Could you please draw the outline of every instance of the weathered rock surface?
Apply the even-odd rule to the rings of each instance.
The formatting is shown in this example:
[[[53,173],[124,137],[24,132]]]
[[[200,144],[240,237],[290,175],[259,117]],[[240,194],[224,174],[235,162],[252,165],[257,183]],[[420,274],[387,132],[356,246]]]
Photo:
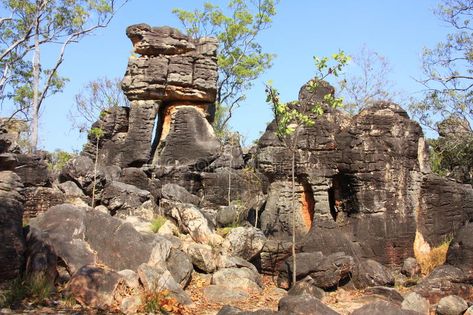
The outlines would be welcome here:
[[[384,301],[379,301],[372,303],[368,304],[358,309],[351,313],[353,315],[363,315],[367,314],[378,315],[419,315],[420,313],[410,310],[401,309],[398,305]]]
[[[258,256],[262,250],[266,242],[266,238],[260,229],[252,227],[237,227],[232,229],[227,235],[223,244],[223,246],[229,254],[233,256],[237,256],[247,260],[251,260]]]
[[[191,276],[194,269],[192,263],[189,258],[185,253],[180,250],[176,249],[171,249],[170,254],[166,261],[167,268],[172,275],[176,282],[180,284],[184,289],[188,285],[191,279]]]
[[[110,210],[112,215],[117,215],[124,218],[128,215],[135,215],[140,206],[145,202],[153,199],[151,193],[148,191],[140,189],[135,186],[116,181],[112,181],[104,186],[101,196],[101,202]],[[151,213],[151,220],[154,213]]]
[[[352,272],[355,266],[353,258],[341,252],[325,256],[320,252],[314,252],[312,253],[302,253],[296,254],[297,271],[296,280],[301,280],[307,276],[311,277],[315,286],[324,289],[333,289],[344,283],[349,281]],[[290,287],[291,283],[293,266],[292,258],[288,258],[285,263],[278,276],[278,286],[283,287]]]
[[[430,313],[430,305],[429,301],[418,294],[414,292],[412,292],[405,296],[404,301],[402,301],[401,308],[404,310],[409,310],[417,312],[420,314],[425,315],[429,315]]]
[[[185,188],[180,186],[176,184],[164,184],[161,190],[161,194],[162,198],[163,198],[182,203],[186,203],[195,205],[199,205],[200,201],[200,198],[188,192]]]
[[[325,296],[325,292],[317,286],[315,281],[309,276],[307,276],[307,277],[297,282],[288,292],[289,295],[303,295],[303,294],[312,296],[316,298],[321,299]]]
[[[469,273],[473,279],[473,224],[467,224],[459,230],[450,244],[447,254],[447,258],[446,263],[461,269],[466,273]]]
[[[248,299],[250,295],[246,290],[239,288],[230,288],[225,286],[217,285],[211,285],[203,289],[204,296],[210,303],[227,303],[244,301]]]
[[[64,261],[71,275],[85,265],[93,265],[99,261],[104,265],[115,270],[129,269],[136,270],[141,263],[146,263],[153,258],[153,251],[155,247],[163,248],[168,241],[159,235],[143,234],[139,233],[129,224],[103,213],[86,208],[66,204],[53,207],[41,216],[31,220],[31,232],[40,231],[44,241],[52,247],[59,258]]]
[[[28,127],[25,121],[18,120],[9,118],[10,119],[0,118],[0,154],[7,153],[20,153],[20,147],[18,143],[20,136],[21,132],[26,131]]]
[[[107,270],[103,268],[92,266],[82,266],[72,277],[67,288],[69,292],[81,305],[102,309],[109,309],[112,305],[114,297],[114,293],[121,279],[120,275],[113,271]]]
[[[356,268],[353,274],[353,281],[354,285],[358,288],[362,288],[374,286],[394,286],[395,280],[391,272],[388,268],[377,262],[371,259],[361,259],[356,262]]]
[[[415,292],[428,299],[431,304],[435,304],[443,297],[450,295],[456,295],[468,299],[473,295],[473,286],[471,277],[467,275],[460,269],[450,265],[446,264],[435,269],[426,277],[421,280],[414,288],[414,292]]]
[[[51,180],[49,171],[48,166],[45,160],[43,155],[39,154],[35,155],[23,154],[16,154],[16,166],[14,172],[19,175],[25,187],[34,186],[50,186]]]
[[[319,299],[308,295],[289,295],[282,298],[279,302],[278,311],[296,315],[336,315],[340,313],[338,313],[322,303]]]
[[[439,300],[436,310],[437,314],[442,315],[460,315],[464,313],[468,308],[468,304],[462,298],[458,296],[451,295],[443,298]]]
[[[370,287],[366,288],[363,292],[368,295],[370,295],[376,297],[380,297],[380,298],[389,302],[397,303],[398,304],[402,303],[404,299],[402,295],[395,289],[391,287],[381,286],[373,286],[375,287]]]
[[[222,205],[229,206],[229,198],[228,193],[230,193],[230,204],[235,200],[248,211],[252,210],[259,212],[261,207],[265,200],[264,194],[267,189],[266,178],[256,171],[249,169],[235,169],[227,167],[225,168],[220,168],[211,173],[209,172],[204,172],[200,174],[202,186],[202,193],[203,197],[202,204],[206,206]],[[246,217],[249,215],[245,212],[241,214]]]
[[[429,174],[428,153],[420,126],[409,118],[406,112],[397,105],[380,101],[350,119],[336,110],[328,109],[314,127],[306,127],[299,136],[298,149],[296,156],[296,233],[298,238],[305,236],[301,249],[305,252],[321,251],[326,254],[342,251],[356,257],[373,259],[383,264],[400,265],[404,259],[413,255],[413,245],[417,230],[431,246],[436,246],[473,216],[473,193],[472,188]],[[256,156],[258,170],[268,177],[270,184],[266,206],[261,216],[261,227],[265,234],[276,239],[285,239],[291,235],[292,217],[291,186],[288,177],[291,172],[291,155],[275,134],[275,125],[273,121],[259,141]],[[304,86],[299,93],[299,100],[303,109],[309,101],[321,101],[324,93],[332,93],[330,87],[326,86],[311,96]]]
[[[423,180],[420,193],[420,202],[417,216],[418,220],[418,231],[426,242],[432,247],[436,247],[453,235],[467,222],[473,219],[473,211],[472,207],[473,201],[473,189],[471,185],[460,184],[433,174],[428,174]]]
[[[178,302],[184,305],[192,304],[192,301],[175,280],[169,271],[160,266],[152,266],[148,264],[141,264],[137,270],[140,280],[146,290],[152,292],[158,291],[165,290],[169,291],[172,297],[176,298]]]
[[[153,160],[153,164],[163,166],[184,165],[188,165],[199,171],[203,171],[217,156],[220,150],[220,143],[215,134],[212,127],[206,118],[206,114],[205,110],[199,107],[188,105],[175,105],[167,107],[165,112],[163,129],[160,135],[160,143],[157,148]]]
[[[215,232],[214,228],[208,221],[200,210],[195,206],[191,204],[187,204],[173,203],[167,213],[178,222],[178,226],[184,233],[188,233],[192,238],[195,242],[202,243],[211,243],[219,236],[213,233]]]
[[[130,58],[127,72],[123,84],[124,91],[131,100],[158,98],[164,101],[187,101],[214,102],[216,93],[217,67],[216,58],[217,44],[216,40],[209,38],[194,40],[182,34],[178,30],[167,27],[151,27],[145,24],[138,24],[127,27],[127,35],[133,43],[134,51],[142,56]]]
[[[30,219],[35,217],[47,211],[51,207],[61,204],[65,203],[67,199],[67,195],[62,192],[57,188],[45,187],[27,187],[23,190],[23,194],[25,197],[24,208],[24,212],[23,217],[26,219]]]
[[[20,177],[11,171],[0,172],[0,241],[2,245],[0,247],[0,282],[15,278],[19,275],[24,261],[23,257],[25,249],[25,242],[23,234],[22,225],[23,208],[22,204],[23,198],[21,191],[23,187]]]
[[[61,171],[59,177],[59,181],[62,182],[72,181],[77,184],[78,187],[84,191],[87,195],[91,195],[95,177],[96,189],[99,190],[102,188],[105,182],[105,176],[104,172],[99,168],[95,174],[94,169],[94,163],[92,159],[86,156],[77,156],[68,161]]]
[[[420,266],[415,258],[411,257],[409,257],[404,260],[401,270],[401,273],[406,276],[409,277],[413,277],[419,275],[421,271]]]
[[[261,291],[261,281],[260,277],[258,273],[248,268],[243,267],[241,268],[227,268],[221,269],[214,273],[212,277],[211,284],[219,285],[225,287],[232,288],[238,288],[246,290],[257,291]]]

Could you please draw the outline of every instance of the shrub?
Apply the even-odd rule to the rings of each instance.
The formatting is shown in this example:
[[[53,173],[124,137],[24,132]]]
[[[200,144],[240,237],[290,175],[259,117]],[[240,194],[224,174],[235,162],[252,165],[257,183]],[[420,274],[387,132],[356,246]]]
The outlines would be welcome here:
[[[159,215],[151,222],[151,231],[152,229],[153,233],[157,233],[159,230],[164,224],[167,220],[167,218],[163,216]]]
[[[58,149],[48,155],[48,166],[50,170],[54,170],[59,171],[64,167],[69,160],[75,156],[75,154],[64,151]]]
[[[183,308],[176,299],[170,296],[170,292],[167,290],[162,290],[158,291],[147,291],[143,293],[143,303],[141,307],[140,311],[147,313],[158,314],[183,314]]]

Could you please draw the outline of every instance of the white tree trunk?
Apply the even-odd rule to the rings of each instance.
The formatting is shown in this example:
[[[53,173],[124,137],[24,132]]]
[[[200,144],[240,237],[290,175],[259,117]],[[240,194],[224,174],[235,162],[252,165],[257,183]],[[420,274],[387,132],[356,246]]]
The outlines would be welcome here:
[[[37,17],[35,26],[34,43],[33,70],[32,68],[33,76],[33,96],[31,112],[32,112],[31,130],[30,141],[30,152],[33,153],[36,151],[38,142],[38,136],[39,114],[39,101],[40,97],[39,93],[40,75],[40,59],[39,26],[39,17]]]

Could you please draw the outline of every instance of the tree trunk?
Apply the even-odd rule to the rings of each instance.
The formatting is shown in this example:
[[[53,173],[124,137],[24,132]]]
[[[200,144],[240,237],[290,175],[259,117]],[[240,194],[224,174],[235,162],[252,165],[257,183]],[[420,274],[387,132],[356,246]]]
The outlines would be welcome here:
[[[100,138],[96,136],[95,160],[94,163],[94,177],[93,181],[92,198],[91,207],[94,208],[95,206],[95,200],[96,188],[97,170],[98,161],[99,145]]]
[[[291,199],[292,215],[292,250],[293,262],[292,281],[292,285],[293,287],[296,283],[296,229],[296,220],[295,197],[295,150],[293,147],[292,154],[292,167],[291,171],[292,181],[292,195]]]
[[[36,152],[38,141],[39,112],[39,101],[40,97],[39,93],[40,75],[40,53],[39,32],[40,34],[39,25],[39,12],[35,24],[34,45],[33,68],[32,67],[33,77],[33,95],[31,112],[32,112],[31,132],[30,139],[30,152],[32,153]]]

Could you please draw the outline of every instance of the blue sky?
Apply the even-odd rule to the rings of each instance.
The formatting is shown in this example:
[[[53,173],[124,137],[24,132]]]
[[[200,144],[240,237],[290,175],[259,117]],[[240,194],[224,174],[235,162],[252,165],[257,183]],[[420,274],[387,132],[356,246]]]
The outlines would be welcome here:
[[[363,45],[383,55],[390,61],[393,71],[390,78],[405,95],[410,95],[422,90],[413,78],[420,78],[420,58],[423,47],[432,47],[444,38],[449,29],[432,13],[438,2],[430,0],[281,0],[272,27],[261,35],[260,40],[265,50],[276,54],[273,66],[256,82],[247,99],[235,113],[230,125],[242,134],[248,143],[257,138],[271,119],[271,112],[265,103],[264,83],[270,79],[279,90],[284,101],[296,99],[300,87],[314,75],[312,55],[327,56],[342,49],[349,54],[359,51]],[[74,97],[86,83],[99,77],[123,77],[132,46],[124,31],[128,25],[145,22],[153,26],[166,25],[180,27],[180,23],[171,12],[174,7],[189,9],[202,6],[202,0],[130,0],[129,4],[120,11],[109,27],[83,40],[68,50],[61,74],[70,80],[63,93],[49,98],[45,102],[40,124],[40,148],[47,149],[80,150],[85,141],[85,137],[71,129],[67,114],[74,101]],[[211,1],[224,6],[227,1]],[[42,57],[48,59],[47,51]]]

